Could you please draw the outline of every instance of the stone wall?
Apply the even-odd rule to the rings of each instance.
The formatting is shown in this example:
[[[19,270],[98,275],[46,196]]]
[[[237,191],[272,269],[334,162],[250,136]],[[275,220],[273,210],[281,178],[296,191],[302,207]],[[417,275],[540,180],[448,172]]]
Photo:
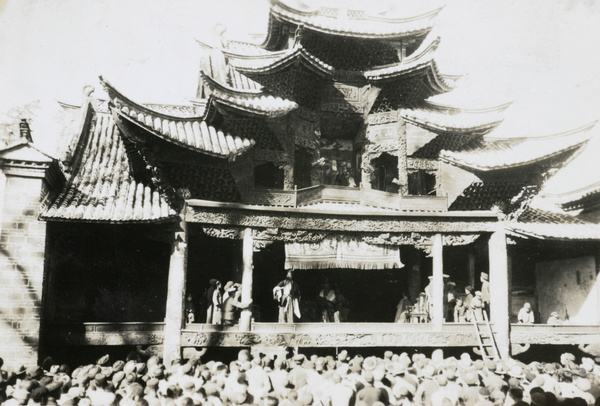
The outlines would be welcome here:
[[[46,223],[38,220],[43,178],[35,176],[31,177],[8,174],[2,176],[0,215],[1,220],[0,241],[0,355],[8,366],[32,365],[37,363],[39,342],[42,293],[44,278],[44,260]]]

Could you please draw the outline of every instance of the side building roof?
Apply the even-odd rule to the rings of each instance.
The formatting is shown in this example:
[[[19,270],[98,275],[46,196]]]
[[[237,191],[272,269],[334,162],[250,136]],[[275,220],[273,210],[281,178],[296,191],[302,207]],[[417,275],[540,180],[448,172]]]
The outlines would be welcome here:
[[[98,111],[90,103],[87,107],[88,111],[82,111],[85,122],[76,147],[70,169],[71,176],[62,189],[53,194],[41,218],[47,221],[76,221],[113,223],[168,222],[176,221],[177,213],[157,187],[150,181],[137,181],[131,174],[124,143],[111,114],[107,111]]]

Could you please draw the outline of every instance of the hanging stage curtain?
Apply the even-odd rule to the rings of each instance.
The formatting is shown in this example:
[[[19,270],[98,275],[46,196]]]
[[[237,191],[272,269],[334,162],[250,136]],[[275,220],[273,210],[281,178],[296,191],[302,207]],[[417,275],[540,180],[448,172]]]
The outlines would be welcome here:
[[[339,237],[326,238],[318,243],[286,243],[285,248],[286,254],[285,269],[321,269],[338,268],[371,270],[372,269],[387,269],[400,268],[404,266],[400,260],[399,246],[381,245],[372,245],[357,239]]]

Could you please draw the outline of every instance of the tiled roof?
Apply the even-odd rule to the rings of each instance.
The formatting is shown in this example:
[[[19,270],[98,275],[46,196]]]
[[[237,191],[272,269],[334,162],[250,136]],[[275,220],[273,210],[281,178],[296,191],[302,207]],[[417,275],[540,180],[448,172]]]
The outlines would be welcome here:
[[[228,55],[228,60],[230,65],[239,72],[247,74],[256,74],[283,69],[299,61],[323,74],[332,74],[335,69],[318,58],[309,52],[302,46],[302,45],[298,45],[287,50],[274,52],[267,55]]]
[[[542,137],[493,139],[489,138],[469,145],[469,147],[460,151],[442,151],[439,157],[444,161],[468,169],[479,171],[488,171],[519,167],[545,160],[567,152],[573,151],[589,141],[591,135],[589,131],[595,124],[595,122],[568,132]]]
[[[396,63],[375,68],[364,72],[364,76],[370,80],[381,80],[400,75],[400,74],[413,72],[428,66],[435,66],[433,56],[440,42],[440,38],[431,34],[426,37],[415,51],[409,56],[403,60]]]
[[[147,107],[129,100],[107,82],[101,79],[103,84],[110,96],[112,102],[116,107],[112,110],[121,118],[137,124],[152,134],[162,139],[192,150],[213,156],[230,158],[245,152],[254,145],[254,141],[245,138],[235,137],[230,134],[226,134],[207,124],[203,117],[179,117],[171,116],[151,110]]]
[[[175,221],[177,213],[168,203],[151,182],[136,181],[131,175],[123,141],[111,115],[92,110],[77,147],[76,156],[71,168],[71,178],[49,203],[46,210],[42,215],[42,219],[65,221],[70,220],[114,223]]]
[[[470,134],[475,133],[482,135],[490,131],[501,123],[502,119],[501,110],[469,111],[455,109],[445,108],[433,105],[428,105],[423,107],[406,109],[401,109],[400,114],[405,120],[414,124],[435,132]]]
[[[156,104],[146,103],[143,105],[154,111],[165,114],[180,117],[198,117],[203,115],[205,111],[197,106],[176,105],[170,104]]]
[[[474,182],[463,191],[450,206],[448,210],[490,210],[495,207],[505,213],[509,213],[519,207],[522,201],[526,200],[537,193],[539,188],[534,185],[530,185],[525,182],[479,182]]]
[[[506,227],[509,232],[518,236],[530,237],[542,239],[565,240],[600,240],[600,226],[592,223],[586,224],[548,224],[526,223],[509,223]]]
[[[437,160],[439,156],[440,151],[445,150],[457,150],[474,141],[481,138],[482,136],[476,133],[475,134],[463,132],[464,133],[455,133],[445,132],[438,135],[414,152],[412,153],[411,157],[416,158],[433,159]]]
[[[249,78],[232,67],[229,68],[228,76],[233,88],[243,90],[260,90],[263,88],[260,84],[253,80]]]
[[[211,98],[216,102],[242,110],[253,114],[262,115],[270,117],[276,117],[284,115],[297,108],[298,106],[295,102],[270,95],[265,94],[259,90],[245,90],[235,89],[219,83],[213,79],[201,72],[201,75],[204,82],[211,90]]]
[[[556,213],[531,207],[527,207],[523,212],[518,215],[518,222],[523,223],[548,224],[587,224],[589,223],[574,216],[561,213]]]
[[[339,2],[340,6],[336,8],[333,4],[321,5],[314,1],[286,0],[271,0],[271,15],[281,20],[305,27],[312,30],[325,33],[363,38],[398,38],[422,34],[430,31],[432,27],[432,21],[441,9],[435,10],[409,18],[393,18],[385,16],[385,10],[378,10],[371,12],[375,7],[370,3],[370,10],[366,10],[363,3],[351,4]]]
[[[596,182],[578,189],[559,194],[544,193],[544,196],[548,197],[562,206],[565,210],[574,210],[583,208],[586,209],[591,209],[596,207],[599,205],[600,195],[600,182]],[[588,175],[592,176],[595,174],[590,174]],[[586,172],[586,179],[588,174]]]
[[[506,225],[507,230],[515,235],[532,238],[568,240],[600,240],[600,225],[595,224],[583,221],[575,217],[570,215],[545,211],[528,207],[518,217],[516,221],[507,222]]]

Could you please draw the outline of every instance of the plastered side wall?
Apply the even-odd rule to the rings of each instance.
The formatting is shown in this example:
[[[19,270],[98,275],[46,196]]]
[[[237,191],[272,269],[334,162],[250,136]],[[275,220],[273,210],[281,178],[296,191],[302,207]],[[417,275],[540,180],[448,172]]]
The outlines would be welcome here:
[[[42,182],[41,178],[5,175],[3,192],[0,196],[1,219],[0,238],[0,355],[8,366],[33,365],[38,362],[38,353],[42,291],[44,270],[44,254],[46,230],[46,224],[38,220]]]
[[[580,257],[536,263],[536,280],[538,303],[541,323],[545,323],[552,311],[557,311],[564,320],[568,314],[568,324],[598,324],[599,320],[598,301],[598,291],[600,287],[600,283],[596,274],[596,262],[593,256]]]

